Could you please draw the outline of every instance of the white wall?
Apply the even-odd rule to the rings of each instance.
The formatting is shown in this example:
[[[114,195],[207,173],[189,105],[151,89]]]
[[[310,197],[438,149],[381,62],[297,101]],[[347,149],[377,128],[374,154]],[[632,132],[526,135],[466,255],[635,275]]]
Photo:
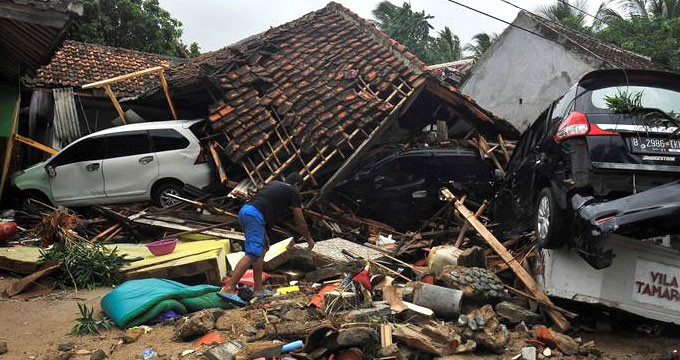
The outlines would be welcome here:
[[[462,92],[471,97],[481,106],[513,124],[520,132],[526,129],[544,109],[586,73],[602,67],[602,61],[566,49],[563,45],[544,39],[520,29],[508,27],[501,37],[479,61],[470,77],[463,86]],[[540,33],[533,20],[520,13],[514,23]]]

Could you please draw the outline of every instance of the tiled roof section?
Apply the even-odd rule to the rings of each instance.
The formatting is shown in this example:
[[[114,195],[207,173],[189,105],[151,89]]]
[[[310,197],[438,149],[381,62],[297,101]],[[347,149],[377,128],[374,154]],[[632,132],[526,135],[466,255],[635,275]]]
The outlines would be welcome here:
[[[0,0],[1,1],[13,2],[13,3],[21,5],[28,5],[32,6],[37,9],[42,10],[50,10],[65,11],[70,10],[71,4],[74,2],[71,0]]]
[[[211,77],[224,91],[224,97],[211,106],[209,118],[215,131],[223,131],[229,140],[224,149],[232,161],[238,162],[265,143],[280,122],[302,152],[312,151],[312,147],[335,146],[357,128],[370,130],[395,106],[385,99],[401,83],[405,89],[413,87],[426,66],[404,46],[391,39],[372,25],[337,3],[330,3],[324,8],[234,45],[198,58],[170,71],[173,89],[192,86],[201,75]]]
[[[64,42],[63,46],[56,52],[50,63],[38,69],[35,81],[35,86],[56,87],[78,87],[90,83],[156,66],[171,66],[170,58],[155,54],[148,53],[113,47],[90,44],[70,40]],[[157,75],[151,74],[121,82],[111,86],[118,96],[128,96],[142,93],[159,82]]]
[[[568,41],[577,46],[577,49],[589,56],[599,58],[603,60],[613,67],[620,67],[630,69],[663,70],[670,70],[667,66],[654,61],[647,57],[604,42],[543,18],[539,16],[522,11],[522,14],[534,20],[541,28],[543,33],[547,32],[563,36]]]

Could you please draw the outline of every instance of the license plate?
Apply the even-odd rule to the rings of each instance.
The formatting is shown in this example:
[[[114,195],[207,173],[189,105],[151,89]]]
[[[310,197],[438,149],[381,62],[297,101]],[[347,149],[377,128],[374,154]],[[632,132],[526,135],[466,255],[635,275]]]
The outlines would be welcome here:
[[[680,154],[680,139],[664,139],[660,138],[638,137],[630,137],[629,142],[631,152],[636,153],[651,153],[674,154]]]

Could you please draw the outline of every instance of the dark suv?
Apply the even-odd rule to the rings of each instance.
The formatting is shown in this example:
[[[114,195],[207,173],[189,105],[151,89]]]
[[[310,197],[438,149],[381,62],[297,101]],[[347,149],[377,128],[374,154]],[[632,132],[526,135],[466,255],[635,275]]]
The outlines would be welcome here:
[[[558,248],[566,244],[577,247],[582,257],[596,269],[610,266],[613,256],[611,250],[604,251],[605,239],[611,232],[640,239],[676,233],[680,230],[680,140],[677,116],[680,111],[680,75],[670,73],[649,71],[598,70],[587,74],[546,110],[521,137],[508,165],[508,175],[495,203],[495,218],[515,230],[535,229],[539,245],[544,248]]]
[[[354,177],[339,184],[335,189],[336,199],[350,206],[358,215],[368,217],[391,225],[400,230],[414,230],[437,212],[444,205],[439,198],[439,189],[443,186],[453,187],[468,195],[470,199],[479,201],[492,198],[495,192],[494,181],[494,165],[488,160],[481,159],[479,151],[466,149],[427,148],[398,152],[375,160],[356,173]]]

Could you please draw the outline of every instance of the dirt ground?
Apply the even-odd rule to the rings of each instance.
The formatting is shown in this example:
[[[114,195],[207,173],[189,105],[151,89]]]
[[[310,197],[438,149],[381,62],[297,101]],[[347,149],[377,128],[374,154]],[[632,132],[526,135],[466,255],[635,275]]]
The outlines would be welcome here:
[[[89,359],[90,355],[83,352],[101,349],[109,354],[111,347],[119,341],[123,333],[117,327],[98,336],[72,336],[69,332],[78,316],[77,302],[85,302],[95,307],[95,311],[100,311],[99,301],[111,289],[107,288],[98,288],[93,290],[67,291],[57,291],[47,296],[24,301],[0,299],[0,341],[8,342],[9,352],[0,356],[0,360],[11,359],[53,359],[58,353],[57,348],[59,344],[73,342],[75,349],[84,353],[76,354],[72,359]],[[659,359],[664,348],[673,348],[680,349],[680,337],[666,336],[650,336],[631,329],[617,329],[608,333],[581,333],[574,335],[586,341],[594,340],[597,348],[603,352],[603,359]],[[192,343],[175,342],[171,340],[173,326],[156,325],[151,332],[142,336],[137,342],[118,346],[114,352],[110,354],[110,359],[140,359],[144,349],[149,347],[169,359],[185,350],[194,349],[196,352],[181,359],[206,359],[199,354],[208,348],[204,346],[196,346]],[[472,355],[457,356],[452,359],[509,359],[518,354],[523,344],[522,339],[515,339],[504,355],[488,355],[484,356]],[[0,279],[0,289],[4,289],[12,279],[5,277]],[[233,309],[235,322],[242,321],[244,315]],[[229,340],[232,335],[228,332],[223,332],[224,339]]]

